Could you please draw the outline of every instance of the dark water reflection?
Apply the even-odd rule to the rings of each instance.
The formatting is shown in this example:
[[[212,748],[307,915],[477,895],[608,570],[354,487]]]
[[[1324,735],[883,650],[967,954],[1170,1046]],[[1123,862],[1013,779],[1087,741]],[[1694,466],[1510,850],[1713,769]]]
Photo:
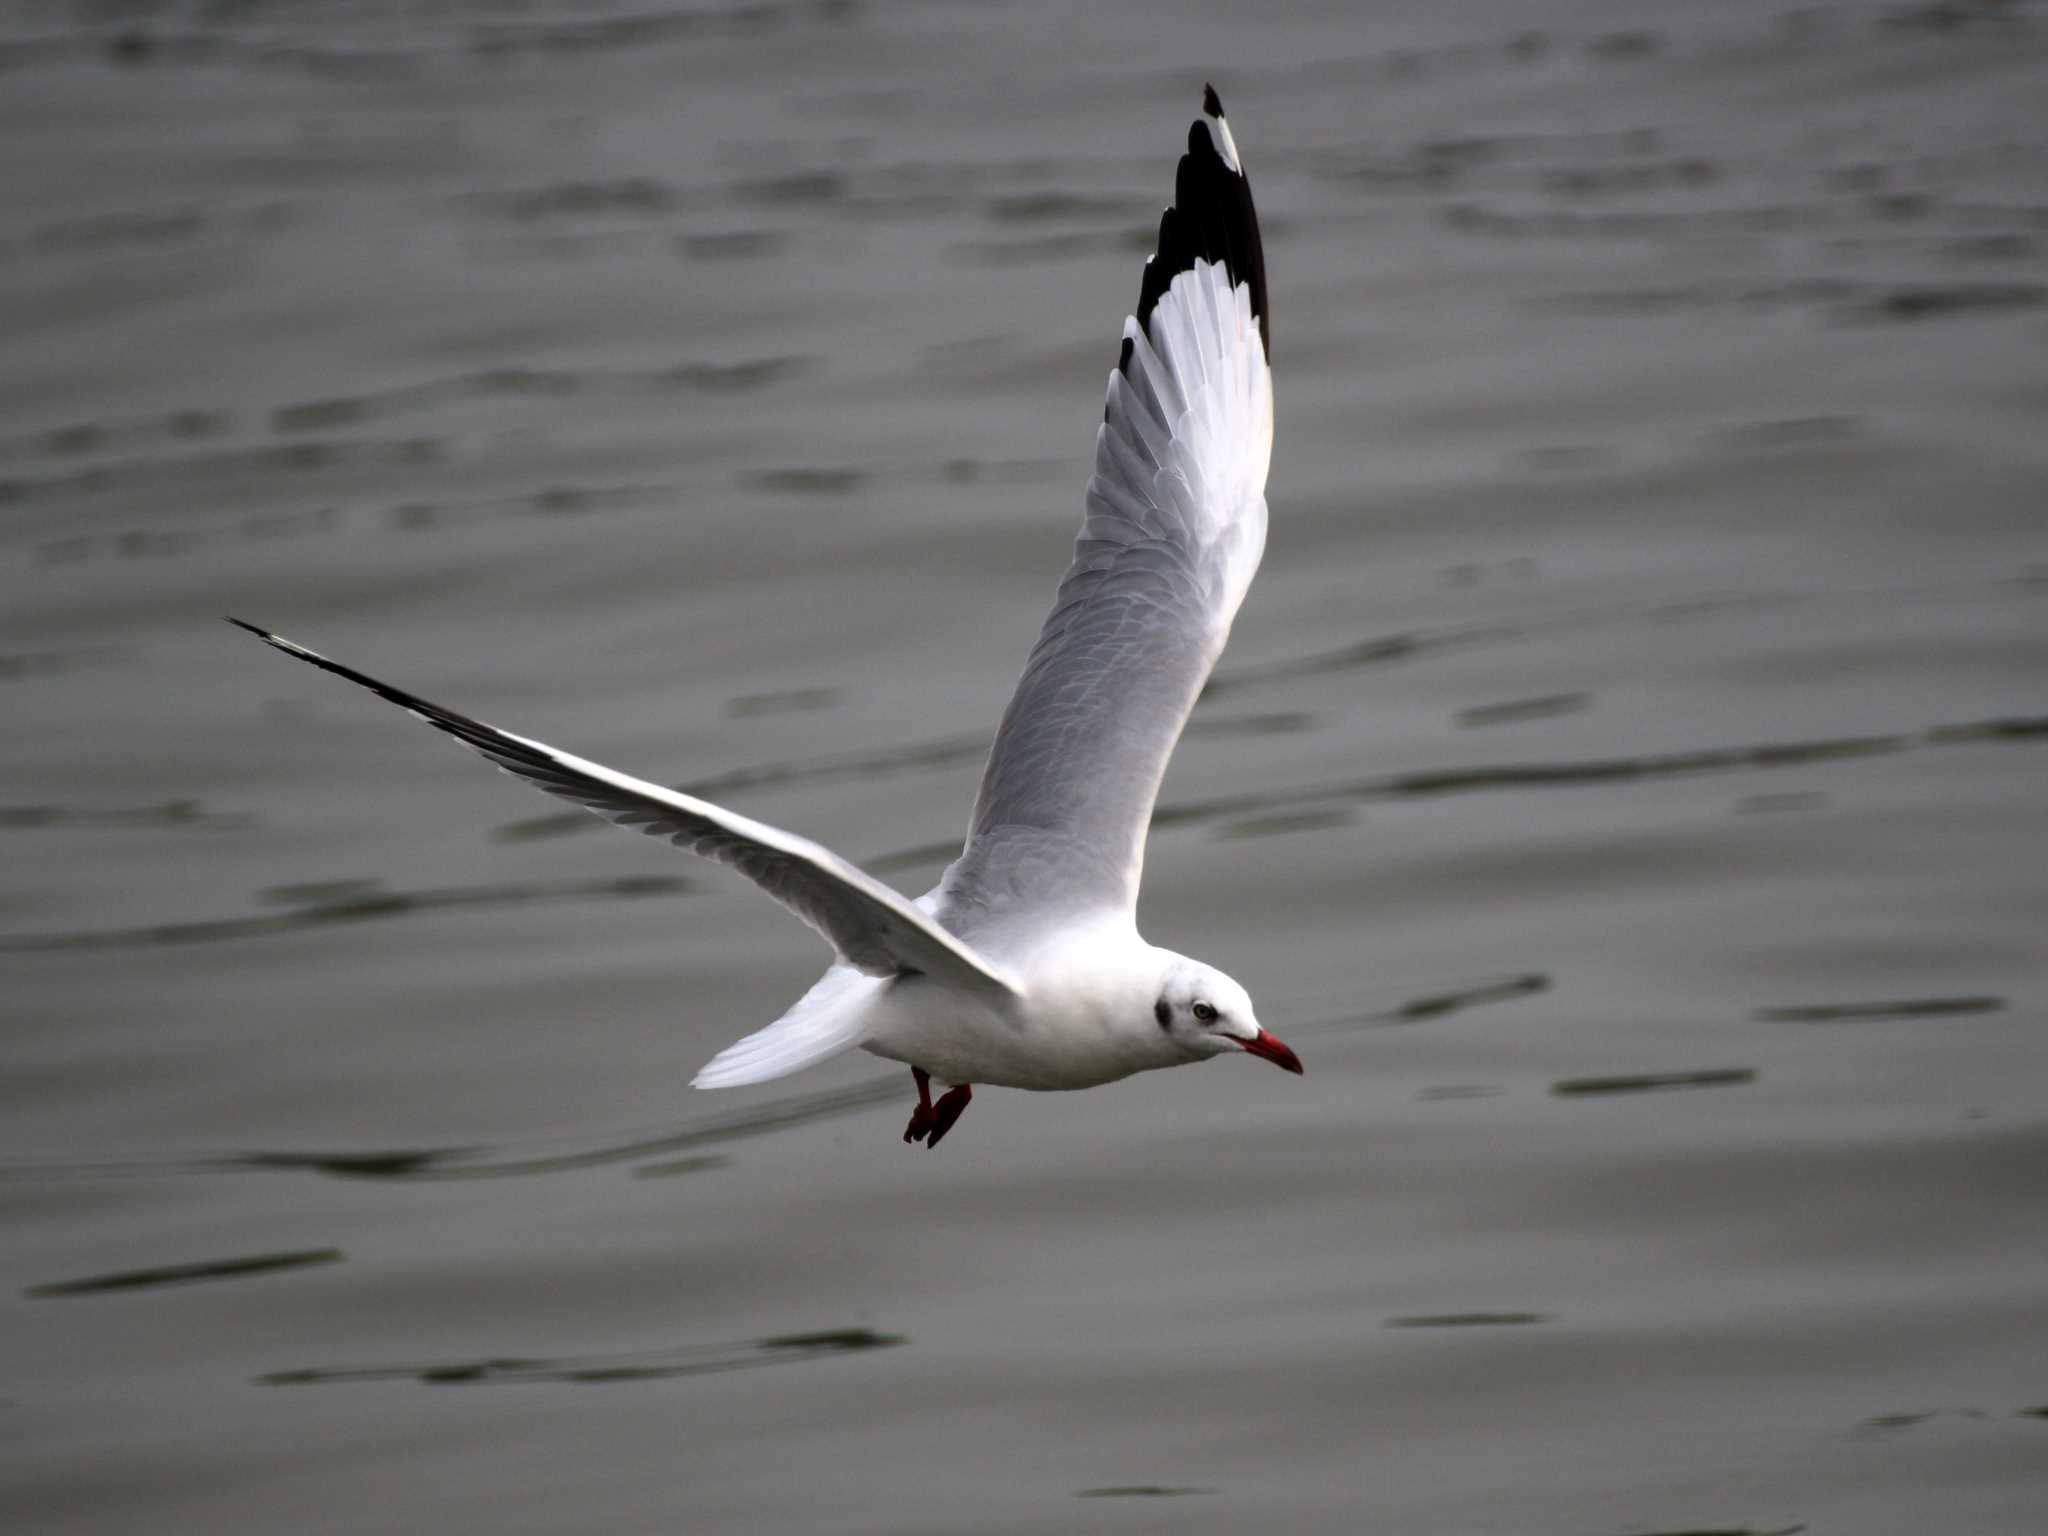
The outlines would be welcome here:
[[[1944,1017],[2003,1012],[2008,1005],[2005,999],[1985,995],[1767,1007],[1756,1010],[1753,1017],[1763,1021],[1800,1023],[1899,1018]]]
[[[289,1386],[407,1379],[431,1385],[484,1385],[545,1383],[606,1384],[719,1374],[809,1361],[840,1354],[896,1347],[907,1342],[903,1337],[860,1327],[832,1331],[778,1336],[745,1341],[550,1358],[511,1357],[411,1364],[297,1368],[268,1373],[256,1379],[260,1385]]]
[[[1193,1486],[1172,1486],[1153,1484],[1134,1484],[1099,1487],[1077,1490],[1074,1497],[1094,1499],[1115,1498],[1175,1498],[1200,1496],[1216,1493],[1216,1489]]]
[[[632,876],[607,879],[537,882],[516,885],[395,891],[374,880],[311,882],[262,894],[275,899],[281,890],[293,910],[265,915],[167,922],[129,928],[0,935],[0,953],[84,951],[212,943],[285,935],[329,925],[382,921],[426,913],[508,905],[645,899],[686,894],[697,887],[681,876]],[[102,812],[24,822],[38,827],[66,821],[102,825],[192,825],[195,816],[139,817],[132,813]]]
[[[34,1285],[24,1289],[24,1296],[43,1298],[90,1295],[240,1278],[311,1266],[342,1262],[343,1255],[340,1249],[327,1248],[159,1266]]]
[[[0,1182],[141,1177],[257,1171],[313,1172],[344,1179],[387,1181],[512,1178],[575,1171],[657,1157],[695,1147],[760,1136],[893,1103],[909,1096],[909,1079],[892,1076],[839,1088],[784,1096],[737,1111],[698,1117],[678,1127],[620,1138],[591,1136],[525,1144],[384,1149],[343,1152],[268,1150],[163,1162],[58,1164],[0,1164]],[[634,1171],[638,1177],[665,1177],[724,1168],[729,1161],[713,1155],[645,1163]]]
[[[1586,1097],[1742,1085],[1754,1083],[1759,1075],[1754,1068],[1731,1067],[1639,1074],[1620,1074],[1559,1080],[1551,1085],[1552,1094],[1562,1097]]]

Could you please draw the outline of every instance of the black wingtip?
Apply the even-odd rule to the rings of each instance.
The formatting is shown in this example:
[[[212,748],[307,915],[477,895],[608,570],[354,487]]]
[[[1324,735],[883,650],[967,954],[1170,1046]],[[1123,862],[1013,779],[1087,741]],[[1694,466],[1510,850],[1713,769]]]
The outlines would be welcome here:
[[[1190,270],[1197,259],[1223,264],[1234,282],[1250,288],[1250,309],[1259,326],[1262,349],[1270,360],[1270,321],[1262,243],[1247,176],[1235,160],[1228,127],[1223,124],[1222,104],[1212,85],[1204,85],[1203,106],[1210,123],[1199,120],[1189,125],[1186,150],[1177,167],[1174,201],[1161,218],[1155,253],[1144,268],[1135,319],[1147,331],[1155,307],[1180,272]],[[1127,373],[1130,351],[1128,342],[1117,366]]]
[[[283,641],[265,629],[252,624],[247,618],[238,618],[229,612],[223,612],[220,617],[238,629],[243,629],[267,645],[283,645]]]

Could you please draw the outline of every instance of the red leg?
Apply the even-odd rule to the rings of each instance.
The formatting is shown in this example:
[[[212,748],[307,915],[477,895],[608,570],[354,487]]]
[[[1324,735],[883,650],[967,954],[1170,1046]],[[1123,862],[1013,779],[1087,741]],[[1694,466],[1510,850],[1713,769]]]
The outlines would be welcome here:
[[[935,1122],[934,1107],[929,1095],[930,1076],[922,1068],[912,1067],[912,1071],[918,1094],[919,1103],[906,1128],[903,1139],[907,1143],[922,1141],[931,1133]]]
[[[937,1102],[934,1108],[934,1123],[931,1128],[927,1142],[928,1147],[935,1147],[964,1111],[971,1100],[973,1088],[968,1084],[960,1084],[945,1093]]]

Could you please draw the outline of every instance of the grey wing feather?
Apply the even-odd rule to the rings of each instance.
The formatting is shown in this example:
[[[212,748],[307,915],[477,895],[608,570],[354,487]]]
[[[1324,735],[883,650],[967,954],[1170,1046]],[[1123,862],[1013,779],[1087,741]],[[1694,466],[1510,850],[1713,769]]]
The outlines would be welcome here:
[[[968,989],[1007,995],[1015,990],[1010,980],[924,915],[912,902],[820,845],[682,793],[629,776],[441,707],[240,620],[229,620],[282,651],[363,686],[465,743],[507,772],[613,822],[663,839],[738,870],[828,939],[851,966],[876,977],[919,971]]]
[[[1242,205],[1194,209],[1217,225],[1217,259],[1208,259],[1187,208],[1169,209],[1137,315],[1125,323],[1123,357],[1111,378],[1075,555],[1003,719],[981,784],[967,846],[942,883],[945,919],[959,931],[973,932],[979,915],[1036,907],[1134,909],[1142,869],[1146,832],[1162,775],[1190,711],[1223,646],[1262,552],[1266,525],[1265,485],[1272,437],[1272,396],[1263,332],[1265,295],[1255,222],[1227,130],[1213,113],[1214,128],[1198,122],[1177,190],[1184,206],[1190,202],[1189,162],[1208,151],[1207,174]],[[1167,281],[1156,265],[1176,259],[1187,264]]]

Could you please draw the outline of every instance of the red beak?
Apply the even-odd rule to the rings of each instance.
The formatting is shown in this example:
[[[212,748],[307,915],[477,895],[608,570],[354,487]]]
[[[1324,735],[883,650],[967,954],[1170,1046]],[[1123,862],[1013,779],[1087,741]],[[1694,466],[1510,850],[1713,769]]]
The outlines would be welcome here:
[[[1256,1038],[1241,1043],[1246,1051],[1269,1061],[1287,1071],[1298,1075],[1303,1073],[1304,1069],[1298,1057],[1290,1048],[1269,1032],[1261,1028]]]

